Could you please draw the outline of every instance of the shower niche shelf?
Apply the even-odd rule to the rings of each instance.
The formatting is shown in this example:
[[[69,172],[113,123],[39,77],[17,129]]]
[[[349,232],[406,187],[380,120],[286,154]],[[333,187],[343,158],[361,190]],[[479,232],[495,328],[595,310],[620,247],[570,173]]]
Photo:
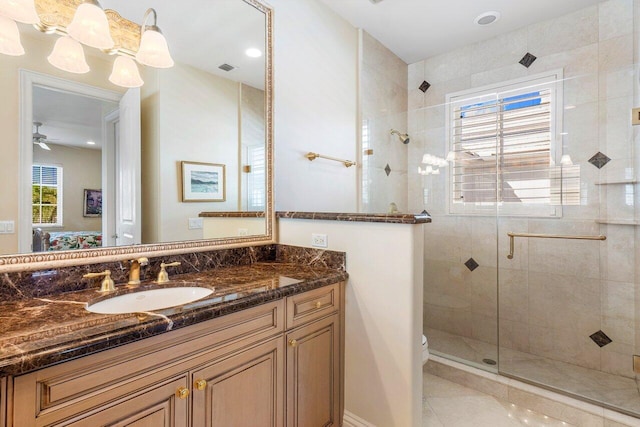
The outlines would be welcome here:
[[[620,219],[596,219],[596,223],[600,224],[609,225],[624,225],[635,226],[640,225],[640,220]]]
[[[638,183],[638,180],[634,179],[629,179],[631,180],[622,180],[602,181],[598,181],[593,184],[597,185],[619,185],[630,184],[634,184]]]

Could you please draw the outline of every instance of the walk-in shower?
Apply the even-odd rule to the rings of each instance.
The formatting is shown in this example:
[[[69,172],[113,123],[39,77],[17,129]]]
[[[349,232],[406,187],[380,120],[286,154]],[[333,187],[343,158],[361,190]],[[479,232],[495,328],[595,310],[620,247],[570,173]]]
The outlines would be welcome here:
[[[394,200],[401,211],[430,213],[434,222],[425,226],[423,325],[431,353],[567,394],[640,417],[640,397],[633,356],[640,355],[640,252],[638,180],[640,128],[632,125],[632,108],[640,107],[639,72],[640,0],[608,0],[566,15],[523,28],[408,65],[406,128],[411,137],[406,164],[406,199],[402,199],[401,179],[384,188],[384,174],[377,178],[376,167],[394,169],[394,162],[372,160],[362,178],[370,181],[363,209],[373,211]],[[402,111],[385,116],[366,117],[368,148],[375,148],[376,122],[395,120],[394,126],[401,128]],[[425,173],[425,154],[449,160],[437,173]],[[387,159],[401,154],[387,153]]]

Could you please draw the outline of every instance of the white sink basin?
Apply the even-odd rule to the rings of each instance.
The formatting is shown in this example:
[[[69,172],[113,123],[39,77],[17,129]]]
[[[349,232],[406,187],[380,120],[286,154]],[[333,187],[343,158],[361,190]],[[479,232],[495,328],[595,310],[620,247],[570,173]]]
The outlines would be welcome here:
[[[213,293],[212,289],[201,287],[174,287],[162,288],[133,292],[115,296],[93,303],[88,304],[86,308],[90,312],[102,314],[121,314],[152,311],[182,305],[203,298]]]

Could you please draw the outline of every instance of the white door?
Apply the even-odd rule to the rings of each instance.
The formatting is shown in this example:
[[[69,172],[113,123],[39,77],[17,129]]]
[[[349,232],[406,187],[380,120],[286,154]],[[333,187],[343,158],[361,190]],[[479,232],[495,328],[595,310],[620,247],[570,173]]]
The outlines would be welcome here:
[[[140,96],[140,89],[129,89],[120,102],[119,120],[116,124],[116,147],[115,154],[116,164],[115,189],[116,246],[141,244],[141,205],[140,201],[141,195],[141,151]]]

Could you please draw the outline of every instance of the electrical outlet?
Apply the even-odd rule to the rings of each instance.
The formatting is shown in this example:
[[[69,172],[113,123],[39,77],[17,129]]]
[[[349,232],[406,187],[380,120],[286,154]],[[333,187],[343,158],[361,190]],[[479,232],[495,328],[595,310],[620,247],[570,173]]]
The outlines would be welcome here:
[[[328,239],[326,234],[319,234],[313,233],[312,236],[311,241],[311,245],[314,247],[318,247],[327,248],[328,246]]]
[[[201,229],[203,228],[203,219],[201,218],[189,218],[188,221],[188,227],[190,230]]]
[[[239,228],[238,231],[238,236],[247,236],[248,234],[248,229],[246,228]]]

